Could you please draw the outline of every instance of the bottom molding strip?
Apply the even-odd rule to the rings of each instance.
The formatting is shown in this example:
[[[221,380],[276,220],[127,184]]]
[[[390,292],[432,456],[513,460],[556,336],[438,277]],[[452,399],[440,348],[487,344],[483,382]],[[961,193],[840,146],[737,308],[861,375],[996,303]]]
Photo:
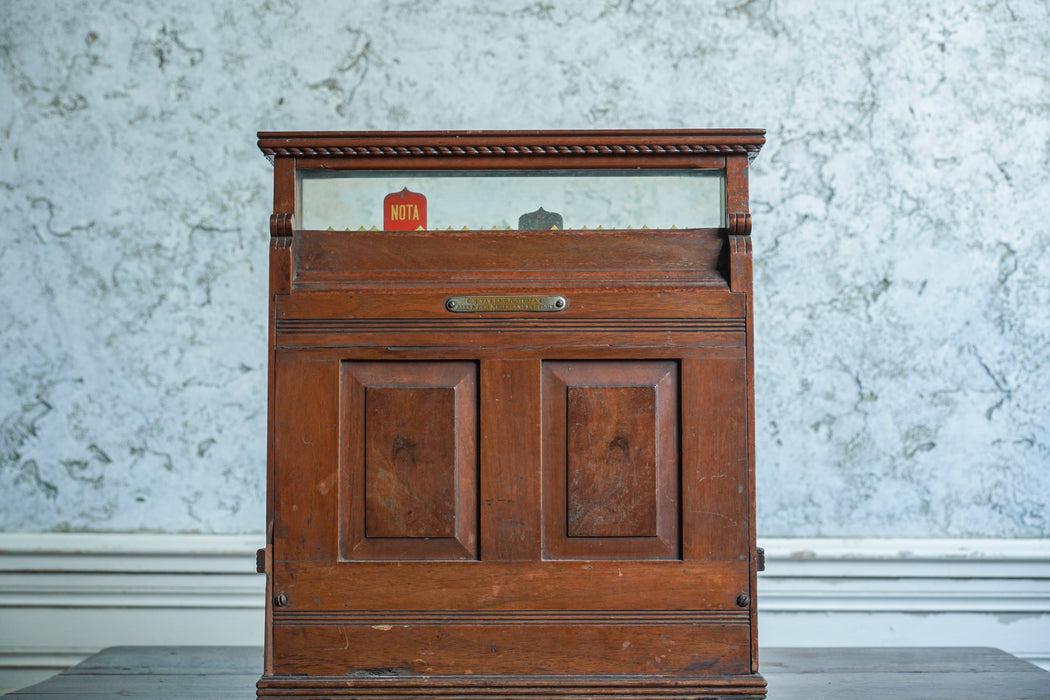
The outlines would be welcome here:
[[[756,699],[766,698],[766,680],[759,674],[740,675],[676,676],[499,676],[491,675],[410,677],[393,675],[356,678],[341,676],[262,676],[257,685],[257,698],[292,697],[317,700],[334,697],[350,697],[366,700],[377,698],[440,698],[447,700],[526,698],[533,700],[616,698],[620,700],[728,700],[745,697]]]

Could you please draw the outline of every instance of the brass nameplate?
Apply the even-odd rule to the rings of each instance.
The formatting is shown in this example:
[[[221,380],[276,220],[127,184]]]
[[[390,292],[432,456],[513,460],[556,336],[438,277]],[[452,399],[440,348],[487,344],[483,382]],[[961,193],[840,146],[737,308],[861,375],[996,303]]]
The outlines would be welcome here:
[[[445,308],[449,311],[457,313],[498,312],[558,312],[567,308],[568,302],[565,297],[558,295],[525,295],[475,296],[463,295],[449,297],[445,302]]]

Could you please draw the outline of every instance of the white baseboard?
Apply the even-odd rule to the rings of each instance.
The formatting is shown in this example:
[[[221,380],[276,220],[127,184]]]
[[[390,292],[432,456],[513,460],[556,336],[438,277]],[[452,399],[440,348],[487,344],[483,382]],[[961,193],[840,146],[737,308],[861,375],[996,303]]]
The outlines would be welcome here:
[[[78,662],[102,648],[117,645],[262,645],[265,577],[255,572],[255,550],[264,545],[264,536],[121,534],[56,534],[0,533],[0,693],[36,683]]]
[[[987,540],[766,539],[760,543],[767,551],[767,569],[760,577],[760,593],[763,610],[782,612],[845,612],[978,613],[1022,614],[1050,612],[1050,541],[1030,540]]]
[[[783,539],[765,538],[758,543],[766,550],[767,570],[759,575],[759,641],[763,646],[995,646],[1050,670],[1050,540],[950,539]]]
[[[18,688],[51,675],[106,646],[136,644],[197,645],[262,645],[264,577],[255,573],[255,550],[263,545],[263,535],[61,534],[0,533],[0,690]],[[759,633],[762,646],[996,646],[1050,669],[1050,542],[1039,540],[849,539],[766,539],[759,542],[766,549],[767,569],[759,578]]]

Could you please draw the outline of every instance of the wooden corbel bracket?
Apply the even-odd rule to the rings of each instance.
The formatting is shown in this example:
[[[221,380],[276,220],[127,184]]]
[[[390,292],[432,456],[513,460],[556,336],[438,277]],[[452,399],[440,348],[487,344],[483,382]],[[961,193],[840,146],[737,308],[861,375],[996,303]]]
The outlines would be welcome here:
[[[736,211],[734,212],[729,212],[727,218],[727,232],[729,236],[742,235],[750,235],[752,227],[752,222],[750,213],[746,211]]]
[[[286,294],[290,292],[292,268],[291,253],[293,238],[293,213],[277,212],[271,215],[270,220],[271,244],[270,266],[271,274],[271,293],[276,294]]]
[[[275,239],[287,239],[279,242],[289,246],[293,235],[293,213],[281,212],[279,213],[273,213],[270,218],[270,227],[271,237]]]

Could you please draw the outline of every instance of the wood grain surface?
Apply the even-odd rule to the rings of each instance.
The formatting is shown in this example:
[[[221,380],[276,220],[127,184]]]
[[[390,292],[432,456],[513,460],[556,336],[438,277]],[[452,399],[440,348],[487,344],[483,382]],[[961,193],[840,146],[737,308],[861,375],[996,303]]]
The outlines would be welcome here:
[[[771,700],[1043,700],[1050,698],[1050,673],[997,649],[976,647],[928,648],[762,648],[763,670]],[[262,647],[110,647],[43,683],[3,696],[10,700],[65,700],[121,697],[133,700],[247,700],[256,697],[256,681],[262,668]],[[368,697],[427,697],[426,690],[408,690],[403,683],[404,677],[393,673],[372,675]],[[547,698],[522,682],[501,684],[498,678],[482,675],[477,679],[494,686],[503,697]],[[270,698],[291,695],[291,690],[276,688],[268,692]],[[337,677],[317,681],[339,692]],[[572,691],[566,682],[563,697],[589,697]],[[666,681],[664,697],[675,697],[672,682]],[[324,697],[325,689],[298,697]],[[615,686],[614,680],[605,678],[606,688]]]

